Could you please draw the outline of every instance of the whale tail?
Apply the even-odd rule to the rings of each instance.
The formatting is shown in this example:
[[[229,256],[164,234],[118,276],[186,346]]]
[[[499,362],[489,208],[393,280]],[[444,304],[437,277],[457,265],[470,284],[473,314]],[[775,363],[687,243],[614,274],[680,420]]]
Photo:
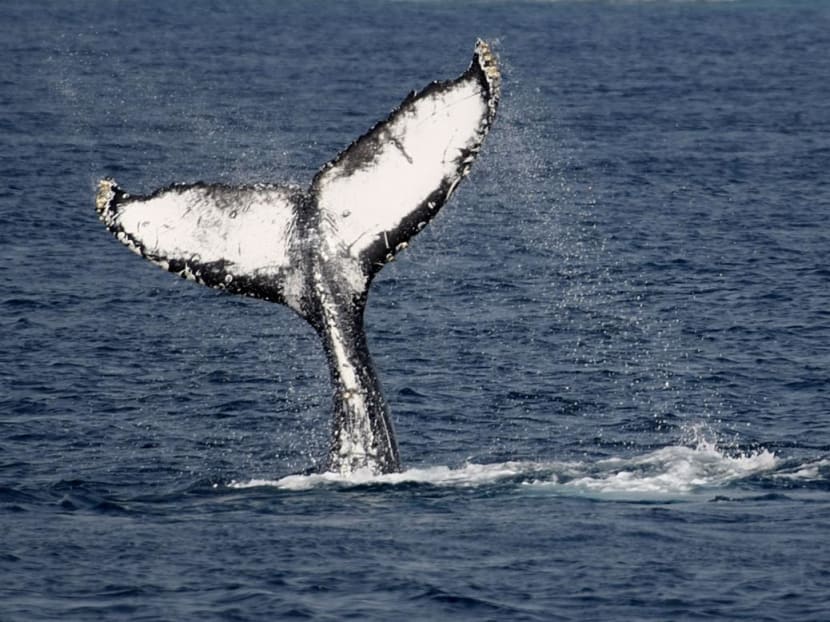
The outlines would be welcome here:
[[[366,466],[379,471],[399,470],[397,446],[386,406],[373,370],[362,330],[362,315],[372,278],[438,213],[470,168],[495,117],[500,94],[500,72],[488,43],[478,40],[470,67],[455,80],[433,82],[419,92],[411,92],[396,109],[319,170],[307,190],[295,186],[272,184],[237,186],[203,183],[170,185],[145,196],[128,194],[110,177],[99,182],[96,198],[98,216],[118,239],[138,254],[169,271],[208,286],[287,305],[309,322],[323,338],[335,388],[335,413],[331,465],[342,472]]]

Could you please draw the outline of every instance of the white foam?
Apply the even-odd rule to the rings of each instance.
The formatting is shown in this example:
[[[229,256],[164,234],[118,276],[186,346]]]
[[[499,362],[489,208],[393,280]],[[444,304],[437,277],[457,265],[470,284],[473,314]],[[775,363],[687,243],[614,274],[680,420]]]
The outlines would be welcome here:
[[[604,495],[630,494],[637,495],[683,495],[702,489],[723,487],[731,483],[756,474],[772,470],[777,466],[778,460],[773,453],[765,449],[750,454],[728,455],[712,443],[701,443],[694,447],[671,446],[631,459],[611,459],[598,462],[592,472],[556,485],[560,488],[576,492],[597,493]]]
[[[728,455],[713,444],[703,442],[694,447],[672,446],[630,458],[615,458],[592,462],[533,462],[513,461],[489,464],[468,463],[456,468],[441,466],[409,469],[401,473],[375,475],[368,468],[348,474],[332,473],[287,476],[276,480],[255,479],[244,482],[233,482],[229,485],[235,489],[266,486],[295,491],[326,487],[348,488],[369,485],[394,485],[417,483],[445,487],[475,487],[513,480],[517,484],[535,490],[550,490],[558,494],[587,496],[642,498],[686,496],[696,491],[724,487],[736,481],[775,469],[780,462],[773,453],[765,449],[749,454]]]
[[[445,466],[439,466],[409,469],[401,473],[375,474],[369,469],[360,469],[348,474],[329,472],[306,475],[290,475],[277,480],[254,479],[246,482],[233,482],[229,485],[234,488],[246,488],[262,486],[270,486],[287,490],[306,490],[328,485],[347,487],[361,486],[373,484],[384,484],[395,485],[413,483],[431,484],[438,486],[473,486],[491,483],[523,474],[533,467],[532,463],[506,462],[485,465],[470,463],[455,469]]]

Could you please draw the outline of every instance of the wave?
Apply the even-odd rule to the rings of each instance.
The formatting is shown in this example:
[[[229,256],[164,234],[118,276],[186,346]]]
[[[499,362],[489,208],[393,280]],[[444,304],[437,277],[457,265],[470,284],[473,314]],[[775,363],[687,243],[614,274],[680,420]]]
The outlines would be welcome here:
[[[775,480],[792,482],[804,485],[811,483],[827,483],[830,478],[830,458],[825,457],[803,462],[798,462],[794,464],[778,470],[772,476]]]

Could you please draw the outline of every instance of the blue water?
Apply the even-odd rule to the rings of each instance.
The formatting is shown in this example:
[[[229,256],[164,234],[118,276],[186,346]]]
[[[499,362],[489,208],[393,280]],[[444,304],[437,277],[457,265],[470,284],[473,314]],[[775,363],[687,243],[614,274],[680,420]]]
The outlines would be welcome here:
[[[829,620],[830,604],[830,2],[817,2],[349,2],[78,2],[1,4],[0,16],[0,621],[35,620]],[[174,278],[123,249],[97,220],[92,204],[96,179],[110,174],[131,192],[147,192],[174,181],[309,181],[316,169],[395,106],[409,90],[465,70],[477,35],[495,40],[506,75],[500,116],[471,175],[439,216],[374,283],[366,316],[369,342],[395,418],[405,473],[381,477],[298,475],[324,460],[328,438],[330,385],[322,351],[313,331],[284,307],[226,295]]]

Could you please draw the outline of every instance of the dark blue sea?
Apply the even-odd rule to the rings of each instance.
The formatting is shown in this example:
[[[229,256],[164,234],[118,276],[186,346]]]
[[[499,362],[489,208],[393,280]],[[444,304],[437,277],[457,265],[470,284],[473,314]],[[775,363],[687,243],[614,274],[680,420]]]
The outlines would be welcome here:
[[[1,2],[0,6],[0,621],[56,620],[475,620],[542,621],[679,620],[828,621],[830,608],[830,2],[816,0],[476,2],[396,1],[185,2]],[[471,175],[428,228],[374,281],[366,318],[368,341],[395,420],[405,472],[345,478],[317,473],[329,446],[331,387],[323,351],[313,330],[285,307],[217,292],[173,277],[124,249],[97,220],[93,198],[97,179],[112,175],[130,192],[147,193],[172,182],[308,182],[318,168],[395,107],[409,91],[466,70],[477,36],[493,41],[504,70],[502,108]]]

